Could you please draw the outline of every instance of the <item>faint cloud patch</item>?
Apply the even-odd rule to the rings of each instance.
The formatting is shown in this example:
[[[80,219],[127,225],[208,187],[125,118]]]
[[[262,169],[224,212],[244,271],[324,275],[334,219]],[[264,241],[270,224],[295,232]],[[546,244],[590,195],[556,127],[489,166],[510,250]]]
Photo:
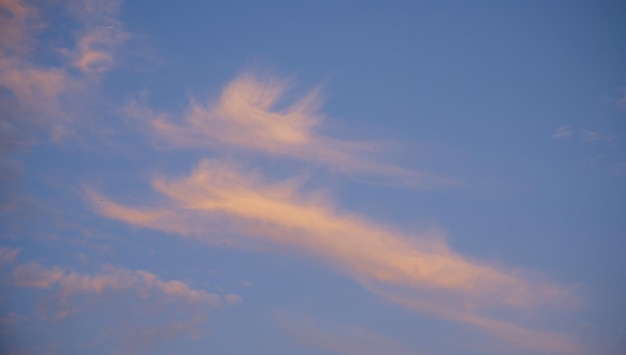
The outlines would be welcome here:
[[[590,158],[583,160],[583,162],[581,164],[582,168],[585,169],[590,169],[594,167],[598,164],[598,158]]]
[[[163,280],[156,275],[146,271],[129,269],[108,265],[103,266],[100,272],[93,274],[70,271],[57,267],[48,268],[34,262],[29,262],[18,266],[12,272],[14,285],[19,288],[36,289],[45,293],[45,302],[40,305],[38,314],[41,321],[57,323],[75,315],[104,309],[113,317],[119,319],[100,333],[91,334],[83,340],[97,346],[106,344],[115,348],[123,349],[122,353],[148,353],[160,343],[183,336],[192,338],[207,334],[206,324],[212,311],[226,304],[236,304],[240,298],[233,294],[220,295],[194,288],[179,280]]]
[[[4,325],[5,326],[11,326],[21,322],[25,320],[26,318],[25,316],[17,314],[18,313],[13,312],[9,312],[4,316],[0,316],[0,324]]]
[[[252,287],[253,285],[251,281],[247,280],[241,280],[240,283],[241,286],[246,287]]]
[[[581,129],[580,132],[582,136],[582,141],[585,142],[594,142],[599,141],[612,142],[614,139],[614,137],[609,135],[605,135],[598,132],[585,129]]]
[[[275,312],[273,318],[282,330],[297,341],[311,347],[336,354],[347,355],[382,355],[393,354],[400,355],[419,354],[395,340],[357,326],[340,326],[333,324],[321,324],[308,313],[302,312]]]
[[[190,303],[205,303],[215,306],[220,306],[220,296],[201,290],[194,290],[182,282],[174,280],[165,282],[153,274],[142,270],[134,271],[108,265],[103,268],[103,273],[94,276],[72,272],[67,272],[57,267],[48,269],[36,263],[32,262],[18,266],[13,272],[14,284],[19,287],[42,288],[50,288],[54,286],[58,286],[63,299],[75,294],[81,294],[90,293],[101,294],[108,290],[123,289],[135,289],[144,298],[153,292],[160,294],[171,300],[178,300]]]
[[[17,258],[21,251],[21,248],[0,247],[0,266],[13,263]]]
[[[77,261],[78,261],[83,264],[87,264],[90,260],[85,254],[81,253],[79,253],[76,257]]]
[[[620,176],[626,176],[626,162],[615,162],[609,171],[613,174]]]
[[[224,296],[225,301],[231,304],[237,304],[242,302],[243,301],[242,297],[236,294],[228,294]]]
[[[555,139],[569,138],[573,135],[573,131],[570,125],[561,125],[553,135],[552,137]]]

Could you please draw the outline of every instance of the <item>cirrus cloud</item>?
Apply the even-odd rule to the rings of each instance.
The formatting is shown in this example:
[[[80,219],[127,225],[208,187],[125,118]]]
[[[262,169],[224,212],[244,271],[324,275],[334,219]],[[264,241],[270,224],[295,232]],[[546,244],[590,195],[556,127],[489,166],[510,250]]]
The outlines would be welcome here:
[[[576,298],[567,288],[530,278],[521,271],[511,270],[466,258],[450,249],[442,236],[433,233],[409,234],[399,232],[356,215],[341,212],[320,191],[304,192],[298,179],[274,183],[266,181],[257,174],[244,171],[234,165],[216,161],[202,160],[189,176],[172,180],[161,178],[153,180],[153,187],[170,200],[159,208],[141,208],[125,206],[111,201],[91,190],[86,190],[87,195],[99,214],[135,225],[200,239],[212,244],[221,244],[236,248],[290,252],[321,260],[351,276],[369,289],[373,283],[402,288],[402,293],[424,304],[431,304],[437,309],[442,307],[455,316],[442,317],[478,327],[489,328],[496,321],[476,315],[483,311],[496,309],[529,310],[547,305],[576,304]],[[442,314],[425,306],[421,311],[437,316]],[[497,337],[506,337],[509,333],[489,332]],[[398,296],[395,292],[386,298],[393,299]]]
[[[290,105],[284,106],[284,98],[290,85],[288,80],[272,78],[262,78],[251,73],[244,73],[226,85],[218,99],[202,102],[191,98],[187,111],[178,120],[177,115],[153,110],[140,100],[131,100],[124,109],[127,114],[143,121],[152,129],[158,142],[167,147],[222,150],[233,149],[255,154],[290,158],[310,163],[324,165],[335,171],[381,178],[383,182],[394,183],[413,188],[429,188],[443,186],[460,186],[462,181],[424,171],[415,171],[383,163],[375,158],[387,144],[382,142],[347,141],[326,136],[319,132],[325,117],[320,113],[321,102],[320,87],[313,89]]]

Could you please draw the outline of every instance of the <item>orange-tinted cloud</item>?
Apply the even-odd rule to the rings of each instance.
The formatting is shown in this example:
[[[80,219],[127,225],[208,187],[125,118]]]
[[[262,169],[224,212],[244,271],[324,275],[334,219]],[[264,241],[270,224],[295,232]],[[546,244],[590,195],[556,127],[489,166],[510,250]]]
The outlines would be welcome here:
[[[219,295],[209,293],[203,290],[192,289],[184,283],[176,280],[164,281],[153,274],[145,271],[133,271],[119,267],[105,266],[102,273],[95,276],[73,272],[68,272],[59,268],[46,268],[39,264],[32,262],[17,266],[12,273],[15,285],[19,287],[25,287],[46,289],[54,287],[58,287],[63,298],[78,294],[102,294],[108,290],[134,290],[145,297],[154,291],[168,299],[194,304],[208,304],[212,306],[219,306],[222,301]]]
[[[80,25],[73,44],[65,48],[50,48],[48,44],[40,40],[42,34],[54,26],[56,19],[46,18],[47,13],[29,4],[16,0],[0,0],[0,88],[4,90],[0,98],[0,108],[3,112],[0,128],[0,139],[5,140],[10,139],[23,144],[26,135],[37,128],[51,129],[54,140],[60,139],[69,132],[66,126],[75,121],[75,112],[81,105],[88,93],[92,92],[103,72],[107,71],[113,67],[117,50],[128,37],[116,17],[116,12],[119,2],[110,0],[100,1],[86,0],[63,3]],[[58,62],[41,63],[32,57],[38,50],[51,51],[59,54]],[[80,70],[72,70],[72,66]]]
[[[241,232],[240,241],[233,241],[239,245],[259,243],[296,249],[325,259],[357,277],[403,285],[445,290],[472,298],[514,307],[523,307],[567,296],[567,292],[555,286],[530,282],[517,273],[504,271],[486,264],[471,261],[450,250],[441,237],[424,235],[403,235],[358,216],[340,213],[320,192],[300,193],[297,180],[272,184],[264,181],[258,176],[249,176],[234,166],[204,159],[189,177],[172,181],[158,179],[154,181],[154,187],[172,200],[171,207],[152,211],[130,208],[103,199],[99,202],[96,193],[90,195],[95,207],[104,215],[142,226],[210,239],[210,235],[204,236],[203,222],[208,218],[223,217],[222,224]]]
[[[41,29],[40,15],[38,9],[19,0],[0,0],[0,9],[3,9],[0,13],[0,47],[4,56],[13,56],[25,53],[30,50],[33,44],[32,32]]]
[[[74,3],[72,9],[74,13],[85,25],[83,30],[78,37],[75,48],[71,53],[73,65],[86,74],[95,75],[110,70],[114,64],[115,55],[120,45],[126,41],[131,35],[124,31],[121,22],[116,18],[122,1],[116,0],[85,0]]]
[[[49,113],[57,109],[57,98],[67,88],[69,79],[62,68],[43,68],[36,66],[30,62],[29,55],[35,48],[37,44],[37,36],[45,25],[37,8],[18,0],[0,0],[0,86],[9,90],[20,105],[41,112]]]
[[[131,208],[110,201],[89,190],[88,195],[95,207],[102,215],[136,225],[202,239],[210,243],[222,243],[233,247],[293,252],[323,260],[366,285],[374,282],[401,288],[417,299],[433,301],[435,305],[448,307],[450,312],[462,315],[485,309],[532,309],[541,305],[571,303],[574,298],[569,291],[556,285],[531,279],[519,272],[468,259],[450,249],[440,235],[404,234],[370,221],[362,217],[341,212],[320,192],[302,193],[299,180],[274,183],[267,182],[257,175],[244,172],[235,166],[214,161],[203,160],[190,176],[175,180],[157,179],[152,183],[156,189],[170,199],[170,203],[154,210]],[[465,323],[485,327],[490,325],[476,322],[461,321]],[[215,239],[214,235],[228,235],[228,239]],[[212,233],[217,228],[222,232]]]
[[[92,334],[91,339],[85,339],[95,346],[99,343],[106,342],[106,346],[121,349],[121,353],[149,353],[157,344],[182,335],[192,337],[207,334],[206,324],[211,312],[224,304],[234,304],[242,301],[241,297],[235,294],[220,295],[194,288],[181,281],[175,280],[164,280],[147,271],[129,269],[107,265],[99,273],[91,274],[65,270],[58,267],[47,268],[35,262],[18,265],[12,272],[13,283],[16,287],[36,289],[45,294],[37,308],[39,316],[32,319],[57,322],[69,317],[91,312],[96,304],[96,309],[106,308],[112,317],[119,316],[120,309],[124,310],[119,322],[114,322],[99,334]]]
[[[257,76],[247,73],[241,75],[226,86],[218,99],[204,103],[192,99],[182,122],[175,122],[169,114],[155,112],[138,101],[130,102],[125,109],[128,114],[146,121],[154,130],[160,143],[177,148],[185,147],[218,149],[222,148],[237,149],[253,153],[292,158],[327,166],[336,171],[361,174],[381,178],[385,181],[400,183],[408,187],[421,188],[444,185],[459,185],[459,181],[430,173],[414,171],[382,163],[373,158],[384,150],[385,143],[377,142],[346,141],[329,137],[318,132],[325,118],[319,111],[321,103],[320,88],[315,88],[287,107],[280,108],[289,87],[289,81],[271,78],[261,79]]]

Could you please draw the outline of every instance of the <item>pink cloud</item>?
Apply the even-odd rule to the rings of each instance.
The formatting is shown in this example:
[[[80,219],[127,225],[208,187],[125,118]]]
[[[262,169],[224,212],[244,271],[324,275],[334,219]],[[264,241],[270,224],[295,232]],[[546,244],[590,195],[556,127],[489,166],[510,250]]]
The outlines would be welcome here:
[[[435,186],[448,186],[461,185],[460,181],[426,172],[414,171],[386,164],[374,159],[388,144],[380,142],[347,141],[330,137],[319,133],[325,117],[320,113],[321,99],[319,86],[284,108],[277,108],[283,101],[289,87],[289,81],[272,78],[261,79],[253,74],[247,73],[239,76],[224,88],[220,97],[213,101],[202,102],[192,99],[182,121],[178,122],[167,113],[156,112],[139,101],[131,101],[125,108],[126,113],[147,123],[153,130],[158,142],[172,148],[235,149],[251,153],[290,158],[327,166],[336,171],[379,177],[384,181],[397,183],[414,188],[429,188]]]
[[[87,98],[94,93],[103,74],[113,68],[118,49],[130,35],[123,31],[115,10],[119,7],[119,1],[96,1],[90,0],[63,2],[63,8],[73,9],[72,13],[81,26],[75,34],[75,42],[65,48],[47,48],[46,43],[40,40],[41,36],[54,27],[56,19],[45,18],[47,14],[34,6],[15,0],[0,0],[0,88],[7,90],[11,95],[4,95],[0,104],[5,111],[4,123],[0,129],[1,138],[22,141],[32,132],[49,131],[54,141],[58,141],[70,136],[73,131],[70,127],[76,125],[78,114]],[[36,50],[52,50],[60,55],[56,64],[42,64],[35,62],[32,56]],[[5,132],[6,126],[12,127],[12,132]]]
[[[35,262],[18,265],[13,271],[13,282],[16,287],[37,289],[47,295],[43,300],[49,301],[39,305],[39,320],[58,322],[69,317],[75,317],[79,314],[89,313],[93,307],[110,309],[114,317],[122,308],[124,313],[121,320],[99,334],[92,334],[89,341],[95,344],[105,341],[109,344],[131,353],[145,353],[161,342],[169,340],[182,334],[191,337],[206,333],[206,325],[210,312],[224,304],[235,304],[241,302],[241,297],[234,294],[219,295],[195,288],[179,280],[163,280],[151,272],[130,269],[105,265],[99,273],[91,274],[65,270],[58,267],[47,268]],[[125,303],[136,298],[140,303]],[[89,308],[83,306],[88,299]]]
[[[48,269],[37,263],[32,262],[16,267],[13,272],[13,278],[17,287],[45,288],[58,287],[64,299],[74,294],[102,294],[108,290],[117,290],[132,289],[146,297],[147,293],[154,292],[168,299],[193,304],[205,303],[217,307],[222,303],[220,296],[201,290],[192,289],[184,283],[176,280],[165,281],[153,274],[145,271],[133,271],[119,267],[105,266],[101,274],[93,275],[82,274],[74,272],[68,272],[56,267]]]
[[[102,215],[135,225],[200,239],[212,244],[218,244],[237,248],[295,253],[322,261],[351,276],[369,289],[373,283],[398,289],[389,295],[378,293],[389,299],[405,293],[411,297],[439,309],[446,307],[448,314],[422,309],[427,313],[481,328],[498,329],[496,321],[479,321],[466,315],[493,309],[530,310],[548,306],[576,305],[576,298],[570,290],[561,286],[531,278],[518,270],[510,270],[487,263],[466,258],[450,249],[441,235],[434,233],[408,234],[399,232],[356,215],[341,212],[331,202],[326,194],[318,191],[304,192],[299,179],[270,183],[257,174],[245,171],[236,166],[215,161],[203,160],[189,176],[173,180],[158,178],[153,181],[154,188],[169,198],[170,202],[152,210],[128,207],[110,201],[91,191],[87,193],[93,205]],[[506,338],[508,334],[492,331],[492,335]],[[211,233],[217,228],[221,233]]]

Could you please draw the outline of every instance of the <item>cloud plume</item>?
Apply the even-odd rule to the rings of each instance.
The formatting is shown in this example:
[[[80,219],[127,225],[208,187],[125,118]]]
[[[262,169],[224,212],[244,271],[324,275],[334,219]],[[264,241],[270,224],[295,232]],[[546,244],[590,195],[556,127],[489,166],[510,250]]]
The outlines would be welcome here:
[[[485,263],[470,260],[451,250],[440,235],[400,233],[359,216],[340,212],[321,192],[303,192],[297,180],[274,183],[266,181],[259,176],[245,172],[233,165],[204,159],[188,177],[173,180],[157,179],[152,183],[155,189],[170,199],[162,208],[152,209],[134,208],[115,203],[90,190],[86,192],[94,206],[102,215],[135,225],[196,238],[237,248],[291,252],[322,260],[353,277],[365,285],[376,283],[398,287],[420,301],[434,302],[437,307],[444,305],[454,314],[467,314],[484,309],[531,309],[548,304],[572,303],[575,299],[567,289],[548,283],[535,281],[518,271],[507,270]],[[219,227],[221,233],[212,233]]]
[[[324,165],[335,171],[377,177],[388,183],[397,183],[414,188],[428,188],[436,186],[460,185],[459,181],[427,172],[414,171],[382,163],[375,158],[386,145],[380,142],[347,141],[330,137],[319,133],[325,117],[320,112],[321,100],[319,87],[312,90],[285,108],[284,102],[290,83],[286,80],[259,77],[250,73],[243,73],[225,87],[218,99],[204,103],[194,99],[190,100],[189,107],[181,120],[168,113],[156,112],[137,100],[129,102],[125,110],[129,115],[146,121],[156,134],[158,142],[173,148],[235,149],[265,155],[291,158],[311,163]]]

